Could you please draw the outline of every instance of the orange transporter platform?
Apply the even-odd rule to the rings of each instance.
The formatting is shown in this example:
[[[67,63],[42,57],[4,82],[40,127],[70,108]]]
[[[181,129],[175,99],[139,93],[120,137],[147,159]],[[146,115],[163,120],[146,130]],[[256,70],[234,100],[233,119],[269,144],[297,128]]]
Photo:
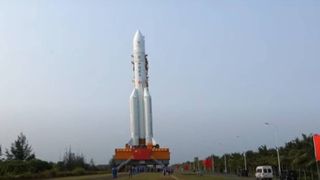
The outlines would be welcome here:
[[[170,157],[170,153],[168,148],[147,147],[128,147],[124,148],[119,148],[115,149],[115,160],[118,166],[119,165],[123,163],[125,164],[136,165],[160,165],[167,166],[169,163]]]

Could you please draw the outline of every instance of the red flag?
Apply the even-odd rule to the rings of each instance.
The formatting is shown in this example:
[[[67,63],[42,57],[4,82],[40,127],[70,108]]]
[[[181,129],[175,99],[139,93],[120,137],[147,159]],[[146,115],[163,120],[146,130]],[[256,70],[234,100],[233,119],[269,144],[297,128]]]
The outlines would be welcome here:
[[[202,160],[203,167],[206,168],[206,160]]]
[[[316,161],[320,161],[320,135],[316,134],[313,136],[314,148]]]
[[[189,171],[189,164],[185,164],[184,166],[184,170],[187,171]]]
[[[213,164],[212,159],[207,159],[206,162],[206,167],[207,169],[211,169],[212,167],[212,162]]]
[[[213,165],[212,159],[207,159],[203,160],[203,165],[205,168],[206,169],[211,169],[212,167],[212,163]]]

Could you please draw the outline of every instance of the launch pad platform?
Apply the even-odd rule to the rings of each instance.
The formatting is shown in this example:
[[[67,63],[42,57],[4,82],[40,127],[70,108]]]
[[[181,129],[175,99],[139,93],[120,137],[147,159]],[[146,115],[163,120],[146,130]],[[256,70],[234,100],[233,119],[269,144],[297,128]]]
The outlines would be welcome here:
[[[148,146],[140,147],[135,147],[127,146],[124,148],[119,148],[115,149],[115,162],[118,167],[119,168],[125,165],[130,165],[134,166],[141,165],[155,165],[168,166],[170,158],[170,153],[168,148],[160,148],[155,146],[147,147]]]

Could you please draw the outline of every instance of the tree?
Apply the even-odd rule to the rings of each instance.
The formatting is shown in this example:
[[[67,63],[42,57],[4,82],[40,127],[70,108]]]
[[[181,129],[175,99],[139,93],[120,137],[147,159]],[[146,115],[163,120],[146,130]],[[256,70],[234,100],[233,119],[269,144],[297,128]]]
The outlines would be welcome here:
[[[70,170],[70,171],[75,169],[76,168],[82,168],[87,169],[87,165],[84,157],[83,154],[75,154],[73,151],[72,153],[71,146],[65,153],[63,159],[63,161],[58,163],[61,169],[64,170]]]
[[[89,170],[97,170],[97,168],[95,164],[93,159],[91,157],[89,165]]]
[[[110,167],[114,167],[116,165],[115,156],[113,155],[111,159],[109,161],[109,165]]]
[[[3,160],[2,155],[2,149],[0,144],[0,161],[2,161]]]
[[[281,168],[283,170],[294,170],[298,171],[302,170],[307,178],[311,179],[316,177],[316,162],[314,157],[313,137],[311,133],[310,135],[302,134],[302,137],[298,137],[291,141],[286,143],[284,146],[278,147],[280,152]],[[260,165],[271,165],[275,171],[278,167],[277,158],[277,153],[275,148],[269,148],[265,145],[261,145],[256,151],[250,150],[246,152],[247,168],[251,174],[251,175],[255,173],[255,168]],[[229,168],[229,172],[233,173],[235,169],[242,168],[243,166],[243,159],[241,154],[237,153],[233,153],[229,154],[224,154],[219,157],[215,157],[215,162],[214,164],[217,171],[224,172],[224,157],[227,156],[227,167]]]
[[[21,160],[26,161],[30,160],[35,159],[35,156],[33,152],[32,151],[31,145],[29,145],[25,135],[22,133],[20,133],[20,134],[15,142],[11,144],[10,152],[7,148],[6,153],[6,155],[8,160]]]

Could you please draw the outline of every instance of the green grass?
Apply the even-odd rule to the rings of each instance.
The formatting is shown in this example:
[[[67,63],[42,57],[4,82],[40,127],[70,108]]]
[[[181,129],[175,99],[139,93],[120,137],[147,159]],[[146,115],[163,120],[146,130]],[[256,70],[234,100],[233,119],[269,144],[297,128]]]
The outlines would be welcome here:
[[[174,180],[172,177],[168,176],[164,176],[160,173],[143,173],[136,175],[131,178],[129,178],[127,174],[120,174],[118,179],[121,180],[160,180]],[[50,179],[51,180],[111,180],[112,178],[111,174],[104,174],[100,175],[89,175],[81,176],[69,177],[65,177]]]
[[[52,180],[105,180],[112,179],[111,174],[101,174],[97,175],[90,175],[78,176],[68,177],[64,177],[49,179]]]

